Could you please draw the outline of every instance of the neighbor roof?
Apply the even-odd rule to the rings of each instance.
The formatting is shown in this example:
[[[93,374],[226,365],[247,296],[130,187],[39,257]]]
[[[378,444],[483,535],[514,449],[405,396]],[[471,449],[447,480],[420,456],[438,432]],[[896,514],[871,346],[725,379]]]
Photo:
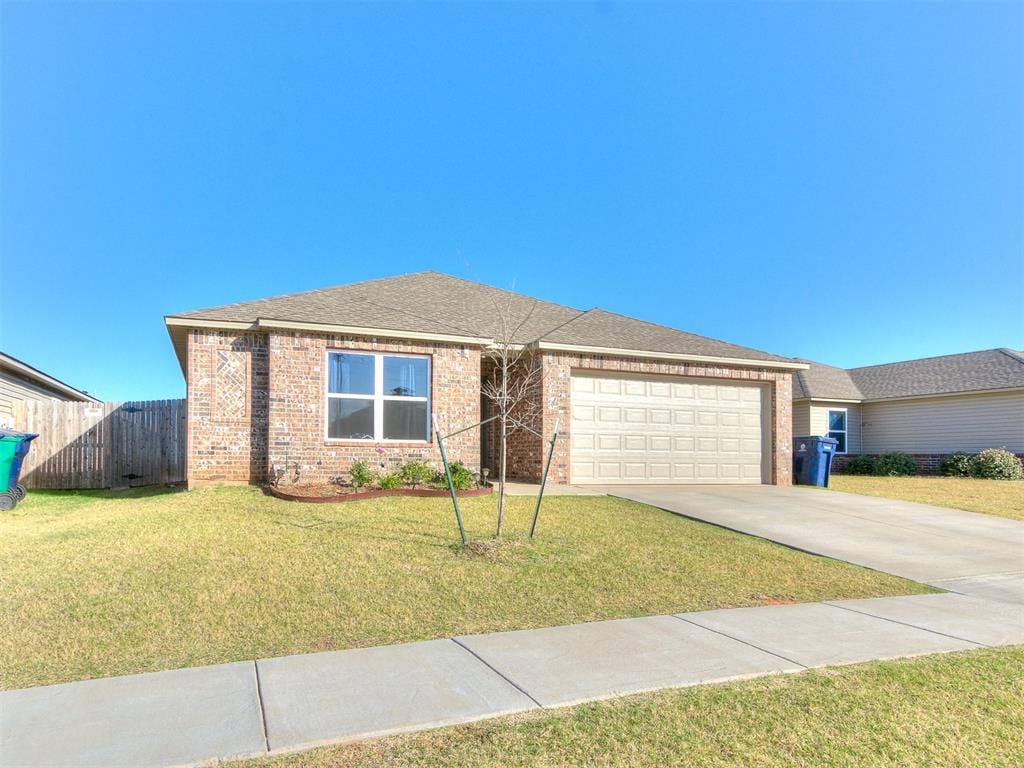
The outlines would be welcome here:
[[[844,370],[818,363],[811,363],[809,370],[797,372],[794,377],[794,399],[871,400],[939,395],[1019,388],[1024,388],[1024,355],[1009,349],[994,349],[899,362]]]
[[[583,347],[750,360],[794,366],[794,360],[595,309],[584,311],[435,272],[422,272],[186,312],[166,317],[181,361],[184,357],[183,335],[175,336],[174,327],[223,323],[233,326],[269,326],[276,322],[299,323],[415,334],[433,334],[485,341],[505,337],[501,318],[510,318],[508,336],[513,343],[528,344],[538,342]]]
[[[12,356],[0,352],[0,369],[6,369],[13,372],[21,378],[28,380],[45,389],[50,390],[72,401],[101,403],[102,401],[83,391],[69,385]]]

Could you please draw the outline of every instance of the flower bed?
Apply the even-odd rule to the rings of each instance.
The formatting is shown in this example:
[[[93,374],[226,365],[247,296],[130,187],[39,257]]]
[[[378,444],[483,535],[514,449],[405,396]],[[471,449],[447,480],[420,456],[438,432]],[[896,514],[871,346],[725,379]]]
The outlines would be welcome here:
[[[363,490],[340,486],[319,485],[309,486],[296,485],[289,486],[287,490],[279,486],[267,486],[266,490],[270,495],[282,500],[312,503],[330,503],[354,501],[390,496],[441,497],[449,497],[449,491],[444,488],[425,487]],[[491,495],[494,486],[486,485],[481,487],[455,491],[458,497],[470,497]]]

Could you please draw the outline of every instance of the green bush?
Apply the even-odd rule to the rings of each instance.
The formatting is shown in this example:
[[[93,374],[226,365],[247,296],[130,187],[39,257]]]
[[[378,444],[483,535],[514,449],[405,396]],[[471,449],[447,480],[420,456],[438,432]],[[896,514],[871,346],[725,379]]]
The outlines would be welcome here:
[[[939,463],[939,471],[941,475],[953,477],[964,477],[969,476],[972,459],[973,457],[967,454],[957,453],[942,458]]]
[[[1012,453],[1004,449],[986,449],[971,458],[969,470],[972,477],[988,479],[1009,480],[1017,480],[1024,479],[1024,468],[1020,459]]]
[[[852,475],[873,475],[875,472],[875,460],[872,456],[858,455],[849,458],[846,464],[845,473]]]
[[[875,463],[875,474],[881,476],[909,476],[917,474],[917,465],[911,457],[903,453],[895,452],[884,454],[878,457]]]
[[[350,468],[350,479],[353,487],[358,488],[370,485],[375,481],[376,475],[364,461],[357,460],[353,462]]]
[[[448,465],[452,478],[452,483],[456,490],[466,490],[472,488],[476,485],[476,477],[474,473],[459,460]],[[438,471],[434,478],[434,482],[440,485],[447,486],[447,479],[443,470]]]
[[[380,475],[377,480],[377,483],[380,489],[385,490],[398,489],[404,485],[402,475],[398,472]]]
[[[421,461],[413,460],[405,463],[401,468],[399,472],[404,483],[411,486],[415,487],[423,484],[429,480],[435,475],[435,471],[428,465]]]

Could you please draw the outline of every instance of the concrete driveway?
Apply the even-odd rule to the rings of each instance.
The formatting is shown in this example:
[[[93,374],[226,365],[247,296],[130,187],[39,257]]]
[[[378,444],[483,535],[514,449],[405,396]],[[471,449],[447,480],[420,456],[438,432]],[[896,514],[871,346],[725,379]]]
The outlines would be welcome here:
[[[802,550],[865,566],[963,594],[1024,604],[1024,523],[998,517],[902,501],[802,487],[746,486],[610,486],[603,488],[610,495],[648,504],[674,513],[760,537]]]

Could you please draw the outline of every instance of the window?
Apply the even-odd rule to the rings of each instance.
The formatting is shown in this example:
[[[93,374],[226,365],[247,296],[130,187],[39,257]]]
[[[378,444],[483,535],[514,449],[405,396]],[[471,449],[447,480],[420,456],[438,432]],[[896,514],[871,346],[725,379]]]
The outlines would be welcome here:
[[[429,357],[348,352],[328,352],[326,435],[327,439],[381,441],[430,441],[429,418],[430,361]]]
[[[828,410],[828,429],[827,436],[837,440],[838,444],[836,448],[837,453],[847,453],[847,412],[844,408],[843,410]]]

